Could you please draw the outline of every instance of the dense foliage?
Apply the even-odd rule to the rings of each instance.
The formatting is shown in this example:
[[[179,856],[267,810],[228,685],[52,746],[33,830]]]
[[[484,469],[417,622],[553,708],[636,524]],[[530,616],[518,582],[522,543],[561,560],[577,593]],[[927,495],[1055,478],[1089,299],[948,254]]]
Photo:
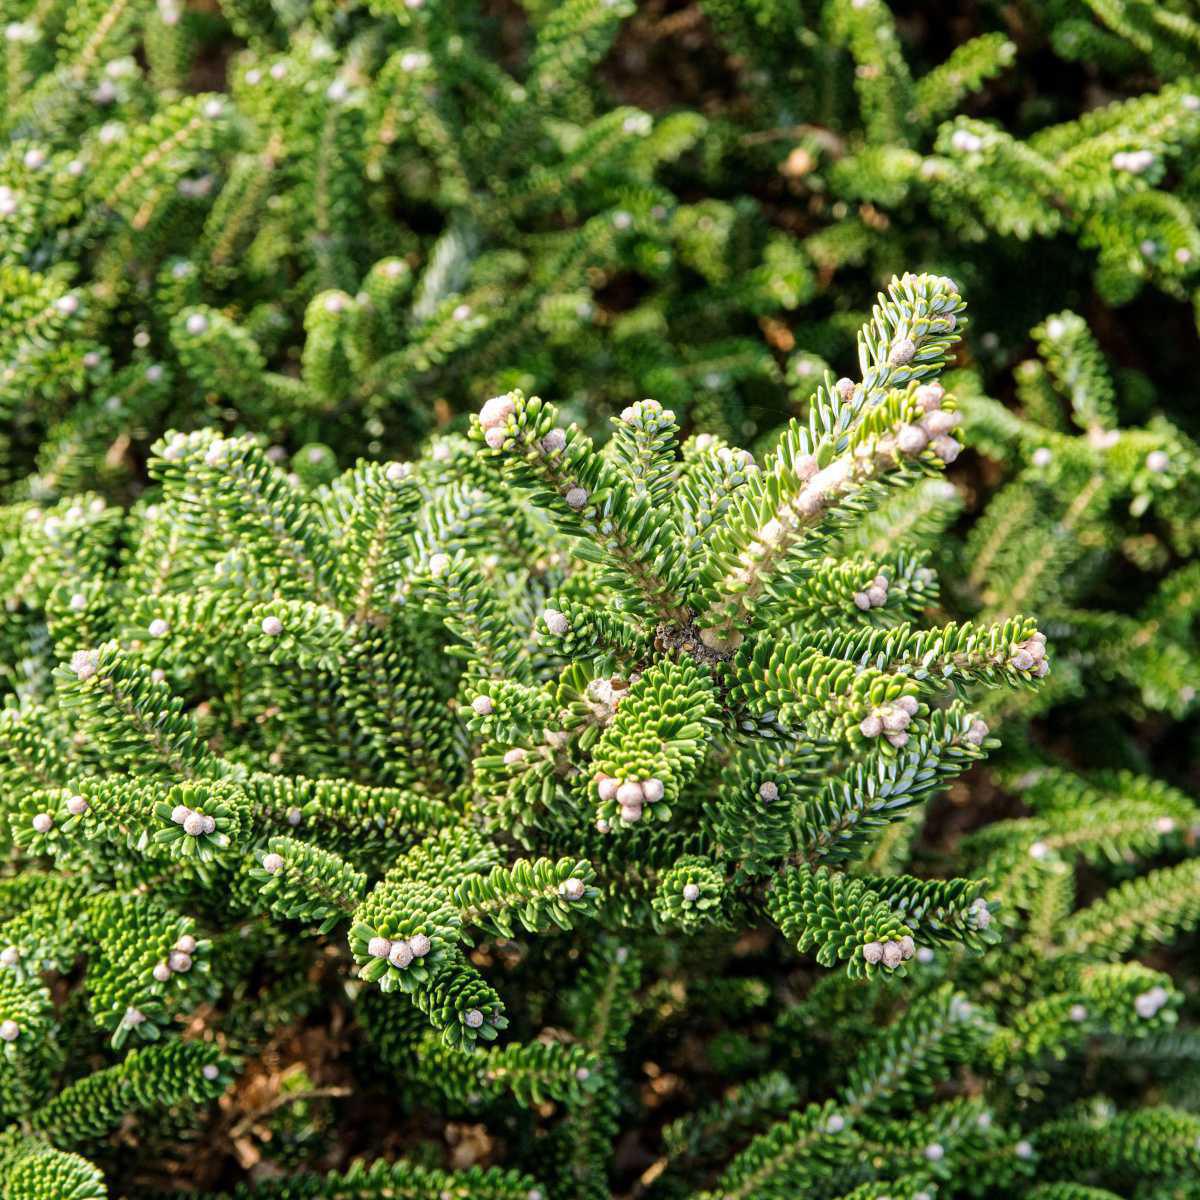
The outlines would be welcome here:
[[[1200,920],[1193,771],[1200,451],[1190,395],[1200,263],[1200,18],[1184,3],[981,4],[962,14],[875,0],[400,2],[12,0],[0,64],[7,140],[0,166],[0,680],[0,1193],[15,1200],[164,1195],[529,1200],[1009,1197],[1058,1200],[1200,1197],[1200,1049],[1194,928]]]

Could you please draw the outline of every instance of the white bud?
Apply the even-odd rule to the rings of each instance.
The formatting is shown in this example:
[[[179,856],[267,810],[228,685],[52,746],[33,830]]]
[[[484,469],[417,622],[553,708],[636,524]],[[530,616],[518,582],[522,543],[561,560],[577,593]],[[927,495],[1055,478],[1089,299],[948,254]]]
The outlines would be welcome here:
[[[0,216],[8,216],[15,212],[18,206],[18,202],[16,194],[12,189],[6,186],[0,186]]]
[[[55,301],[55,308],[65,315],[72,315],[79,309],[79,300],[74,294],[66,294]]]
[[[508,436],[503,426],[497,426],[485,430],[484,437],[485,444],[490,448],[494,450],[502,449],[505,442]]]
[[[0,1039],[9,1042],[13,1042],[19,1037],[20,1029],[16,1021],[11,1019],[7,1019],[0,1023]]]
[[[287,66],[282,62],[273,64],[269,70],[271,77],[277,81],[279,81],[286,77],[287,71]]]
[[[585,892],[585,885],[583,881],[576,877],[571,877],[564,882],[560,888],[560,893],[567,899],[572,901],[581,899]]]
[[[778,798],[779,794],[778,784],[773,781],[765,781],[759,786],[758,793],[760,798],[765,802],[772,802]]]
[[[880,607],[886,604],[887,596],[887,590],[884,588],[873,586],[867,589],[866,595],[869,605],[873,607]]]
[[[199,837],[203,835],[205,831],[205,823],[203,814],[195,812],[190,812],[183,823],[183,827],[186,834],[193,837]]]
[[[648,803],[655,803],[661,800],[665,793],[665,787],[661,780],[656,778],[652,778],[641,782],[641,788],[643,799]]]
[[[1032,670],[1036,661],[1032,654],[1027,650],[1023,648],[1018,648],[1010,655],[1009,663],[1015,670],[1022,671],[1027,671]]]
[[[492,397],[484,404],[479,414],[479,423],[485,430],[504,424],[514,412],[516,407],[514,398],[509,394]]]
[[[440,577],[449,568],[451,560],[448,555],[441,553],[434,553],[429,560],[429,573],[435,578]]]
[[[982,148],[983,142],[982,138],[967,129],[958,129],[952,134],[951,141],[953,148],[961,152],[970,153],[977,152]]]
[[[701,891],[700,887],[694,883],[687,883],[682,890],[682,895],[684,900],[691,903],[696,901],[700,898]]]
[[[402,939],[393,942],[387,958],[390,963],[400,969],[406,969],[412,962],[414,957],[410,943]]]
[[[193,959],[188,953],[178,950],[172,950],[168,957],[168,964],[172,972],[185,973],[191,970]]]
[[[923,411],[930,413],[938,408],[945,395],[945,390],[940,383],[934,382],[918,387],[914,394],[916,401]]]
[[[453,319],[459,321],[464,320],[471,315],[471,307],[466,304],[460,304],[453,310],[452,315]]]
[[[643,790],[639,782],[635,780],[626,780],[620,784],[615,794],[618,805],[641,805],[645,799]]]
[[[264,635],[274,637],[280,635],[283,631],[283,623],[277,616],[269,615],[261,621],[261,629]]]
[[[568,506],[575,510],[580,510],[588,503],[588,492],[582,487],[576,486],[568,490],[564,497]]]
[[[1069,1010],[1069,1017],[1072,1022],[1081,1023],[1087,1019],[1088,1015],[1087,1007],[1078,1003],[1071,1006]]]
[[[876,714],[872,713],[867,716],[860,724],[860,731],[864,737],[871,738],[879,737],[884,728],[882,719]]]
[[[1155,822],[1155,828],[1158,833],[1162,835],[1168,835],[1175,831],[1176,827],[1176,822],[1171,817],[1160,817]]]
[[[426,934],[419,932],[411,937],[408,944],[415,958],[420,958],[428,955],[431,949],[431,942],[429,938]]]
[[[407,463],[393,462],[388,464],[384,472],[385,478],[388,482],[394,485],[398,485],[408,478],[411,469]]]
[[[349,90],[348,86],[345,80],[339,78],[332,81],[326,90],[325,94],[327,99],[334,103],[338,103],[344,100],[348,94]]]
[[[1023,1160],[1027,1160],[1033,1157],[1034,1152],[1031,1143],[1025,1140],[1020,1140],[1015,1147],[1015,1153],[1017,1157]]]
[[[543,614],[543,619],[550,632],[558,637],[567,633],[570,628],[569,622],[566,616],[558,610],[546,609]]]
[[[882,960],[885,967],[889,969],[895,969],[903,959],[903,950],[899,941],[890,941],[883,944]]]
[[[852,598],[854,603],[860,610],[867,611],[872,607],[872,603],[871,599],[866,592],[855,592]]]
[[[69,813],[74,816],[80,816],[87,812],[89,808],[88,801],[81,795],[76,794],[69,797],[66,804]]]
[[[510,766],[515,765],[524,761],[526,757],[526,752],[523,748],[515,747],[510,749],[504,754],[503,759],[504,764]]]
[[[295,827],[301,823],[302,817],[301,809],[293,806],[288,809],[286,815],[286,820],[289,825]]]
[[[938,409],[924,416],[921,423],[922,427],[932,436],[937,436],[949,433],[953,429],[960,423],[962,417],[956,412],[952,412],[942,409]]]
[[[206,332],[208,328],[208,319],[203,313],[193,313],[187,319],[185,323],[185,327],[188,333],[195,335],[200,335]]]
[[[486,716],[491,715],[494,710],[494,702],[490,696],[482,695],[475,697],[471,702],[471,707],[475,714],[479,716]]]
[[[962,446],[956,439],[948,436],[939,436],[932,440],[930,446],[933,451],[944,464],[949,465],[955,462],[961,452]]]
[[[262,860],[262,866],[268,873],[273,874],[277,873],[285,867],[285,861],[281,855],[272,852],[265,855]]]
[[[912,455],[920,453],[927,445],[929,440],[925,431],[919,426],[906,424],[901,426],[896,435],[896,444],[899,450],[905,454]]]
[[[477,1029],[483,1025],[484,1019],[483,1013],[477,1009],[471,1009],[465,1014],[463,1019],[465,1024],[470,1028]]]
[[[905,961],[909,960],[914,956],[916,949],[914,939],[909,935],[905,935],[900,941],[900,945],[902,957]]]
[[[938,1143],[932,1143],[924,1148],[924,1156],[928,1161],[935,1162],[940,1161],[944,1155],[944,1149],[942,1145]]]
[[[210,1063],[204,1065],[202,1069],[202,1074],[205,1079],[209,1081],[214,1081],[219,1077],[220,1071],[219,1067],[215,1064]]]
[[[152,971],[152,975],[155,980],[159,982],[166,982],[170,980],[172,976],[172,971],[166,960],[155,965]]]
[[[375,936],[369,940],[368,947],[368,952],[370,956],[377,958],[386,958],[390,955],[392,948],[392,942],[387,938],[380,936]]]
[[[1153,450],[1147,456],[1145,462],[1147,469],[1155,473],[1162,473],[1168,470],[1170,463],[1169,457],[1163,450]]]
[[[845,1119],[839,1114],[834,1113],[830,1116],[825,1126],[827,1133],[836,1134],[842,1131],[845,1127]]]
[[[911,721],[910,714],[898,706],[890,705],[880,710],[884,732],[897,733],[907,728]]]
[[[182,825],[191,814],[192,810],[185,805],[179,804],[172,809],[171,818],[174,823]]]
[[[1044,860],[1049,854],[1049,848],[1044,842],[1036,841],[1029,847],[1029,856],[1038,861]]]
[[[909,338],[902,338],[893,343],[889,353],[888,361],[891,366],[900,366],[909,363],[915,357],[917,349],[915,342]]]
[[[9,966],[15,966],[18,962],[20,958],[20,953],[17,947],[13,946],[8,946],[0,954],[0,965]]]
[[[32,826],[34,830],[40,834],[45,834],[49,832],[53,826],[53,819],[49,813],[41,812],[32,817]]]
[[[627,823],[635,823],[641,821],[643,814],[643,806],[639,804],[637,805],[622,805],[620,808],[620,818]]]
[[[566,441],[566,433],[561,429],[556,428],[550,430],[541,441],[541,447],[544,452],[548,454],[554,453],[560,451],[565,447]]]
[[[148,630],[152,637],[159,638],[166,636],[169,631],[169,625],[163,618],[156,618],[149,623]]]
[[[608,776],[604,776],[598,780],[597,787],[598,794],[601,800],[606,801],[610,801],[616,797],[619,786],[619,781]]]
[[[864,960],[868,963],[874,965],[882,961],[884,948],[882,943],[877,941],[873,941],[862,946],[862,953]]]
[[[1192,258],[1192,253],[1187,247],[1178,247],[1174,253],[1174,258],[1177,263],[1181,265],[1186,265],[1190,263]]]
[[[989,732],[989,728],[986,723],[982,719],[976,718],[972,722],[963,739],[970,744],[977,746],[981,745],[986,738]]]
[[[632,224],[632,216],[627,212],[623,211],[619,211],[613,214],[613,223],[616,228],[622,230],[628,229]]]
[[[595,823],[596,830],[602,834],[607,834],[611,828],[610,822],[603,818],[598,818]]]

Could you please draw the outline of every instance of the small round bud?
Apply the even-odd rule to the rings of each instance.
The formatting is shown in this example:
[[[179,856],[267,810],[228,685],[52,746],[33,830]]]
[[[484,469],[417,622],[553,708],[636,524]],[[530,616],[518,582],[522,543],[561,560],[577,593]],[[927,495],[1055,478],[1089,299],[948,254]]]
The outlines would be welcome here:
[[[829,1117],[825,1127],[828,1133],[835,1134],[839,1133],[845,1129],[845,1119],[839,1114],[834,1113]]]
[[[935,382],[919,386],[915,391],[914,396],[920,408],[927,413],[931,413],[939,407],[945,395],[945,390],[940,383]]]
[[[847,402],[852,398],[855,387],[854,381],[847,377],[841,377],[836,382],[834,386],[837,394],[842,400]]]
[[[87,812],[89,808],[88,801],[81,795],[76,794],[69,797],[66,804],[69,813],[74,816],[80,816]]]
[[[866,592],[855,592],[852,598],[854,603],[860,610],[867,611],[872,607],[872,603],[871,599]]]
[[[915,342],[908,338],[902,338],[893,343],[889,353],[888,361],[891,366],[900,366],[909,363],[915,357],[917,349]]]
[[[375,936],[370,939],[368,945],[368,952],[370,956],[377,958],[386,958],[390,955],[392,948],[392,942],[387,938],[380,936]]]
[[[475,714],[479,716],[487,716],[492,714],[494,710],[494,702],[490,696],[482,695],[475,697],[471,702],[471,707]]]
[[[171,819],[174,823],[182,825],[191,814],[192,810],[184,805],[180,804],[175,806],[172,810]]]
[[[1036,659],[1025,649],[1019,648],[1010,655],[1009,663],[1015,670],[1022,671],[1028,671],[1033,669]]]
[[[544,452],[548,454],[559,452],[565,447],[566,441],[566,433],[561,429],[556,428],[549,431],[541,441],[541,447]]]
[[[208,319],[203,313],[194,313],[187,318],[185,323],[185,327],[188,333],[195,335],[200,335],[206,332],[208,328]]]
[[[867,589],[866,596],[871,607],[882,607],[887,602],[887,589],[876,586],[873,586]]]
[[[577,511],[583,508],[588,503],[588,493],[584,488],[576,486],[568,490],[564,497],[568,506]]]
[[[982,149],[983,141],[977,134],[965,129],[957,129],[951,137],[951,144],[954,149],[964,153],[973,153]]]
[[[901,949],[902,957],[905,961],[909,960],[914,956],[916,949],[914,939],[909,935],[905,935],[900,941],[899,945]]]
[[[184,934],[175,942],[174,949],[189,954],[195,953],[197,943],[195,937],[189,934]]]
[[[199,837],[203,835],[205,831],[205,823],[203,814],[195,812],[191,812],[183,822],[183,826],[185,833],[192,837]]]
[[[398,485],[409,477],[411,470],[407,463],[393,462],[388,464],[384,472],[385,478],[388,482],[394,485]]]
[[[128,1007],[125,1012],[123,1019],[123,1023],[128,1026],[134,1027],[139,1026],[145,1022],[145,1016],[141,1011],[134,1007]]]
[[[880,963],[883,958],[884,947],[882,943],[877,941],[873,941],[862,946],[862,954],[865,961],[870,964],[874,965]]]
[[[420,932],[409,938],[409,946],[415,958],[422,958],[429,954],[431,947],[431,942],[429,938],[426,934]]]
[[[435,553],[430,557],[428,566],[430,574],[435,578],[440,577],[450,566],[450,560],[449,556],[443,553]]]
[[[95,675],[98,669],[98,653],[93,650],[85,650],[74,653],[70,661],[70,668],[81,682],[85,682]]]
[[[503,759],[504,764],[510,766],[518,764],[525,760],[526,756],[526,752],[523,748],[515,747],[510,749],[504,754]]]
[[[1031,457],[1031,461],[1035,467],[1042,468],[1049,466],[1053,459],[1052,451],[1046,447],[1038,447],[1034,451]]]
[[[191,955],[179,950],[173,950],[168,957],[168,965],[173,972],[184,973],[190,971],[193,961]]]
[[[414,956],[409,942],[401,939],[394,942],[387,956],[389,962],[398,968],[405,969],[412,963]]]
[[[616,792],[616,799],[619,805],[641,805],[645,799],[643,790],[640,783],[635,780],[625,780],[618,788]]]
[[[871,738],[876,738],[880,736],[884,728],[882,719],[877,714],[873,713],[862,720],[859,727],[860,731],[864,737]]]
[[[1153,450],[1147,456],[1145,462],[1147,469],[1155,473],[1162,473],[1168,470],[1170,463],[1169,457],[1163,450]]]
[[[580,879],[575,877],[571,877],[564,882],[560,888],[560,892],[566,899],[574,901],[582,898],[585,892],[585,883]]]
[[[1081,1023],[1087,1019],[1088,1015],[1088,1009],[1082,1004],[1076,1003],[1071,1006],[1069,1010],[1069,1017],[1072,1022]]]
[[[938,436],[931,440],[930,447],[937,456],[944,464],[949,465],[956,461],[962,451],[962,445],[955,438],[948,436]]]
[[[906,710],[894,705],[890,705],[880,710],[884,732],[897,733],[907,728],[911,721],[911,716]]]
[[[932,1143],[924,1148],[924,1156],[928,1161],[937,1162],[943,1158],[944,1154],[944,1149],[942,1145],[938,1143]]]
[[[53,826],[53,819],[49,813],[42,812],[35,815],[32,820],[32,826],[34,830],[40,834],[48,833]]]
[[[511,395],[501,395],[490,398],[483,406],[478,417],[481,426],[486,430],[504,424],[515,411],[515,401]]]
[[[13,1042],[19,1037],[20,1029],[16,1021],[11,1019],[7,1019],[0,1023],[0,1039],[9,1042]]]
[[[546,609],[543,613],[543,619],[549,631],[556,636],[561,636],[567,633],[570,628],[569,622],[566,616],[558,610]]]
[[[270,615],[262,619],[261,628],[263,634],[273,637],[280,635],[283,631],[283,622],[276,616]]]
[[[587,1081],[591,1075],[589,1068],[585,1067],[580,1067],[576,1069],[575,1075],[577,1080],[581,1082]]]
[[[202,1069],[202,1074],[205,1079],[211,1082],[218,1079],[220,1072],[219,1067],[215,1064],[210,1063],[204,1065]]]
[[[286,820],[289,825],[294,827],[300,825],[302,818],[302,813],[300,808],[293,806],[288,809],[286,815]]]
[[[915,455],[924,450],[928,444],[928,437],[925,431],[919,426],[907,424],[900,427],[896,436],[896,445],[901,452],[907,455]]]
[[[641,782],[641,788],[644,800],[648,803],[655,803],[661,800],[666,792],[662,781],[656,778],[647,780]]]
[[[957,412],[950,412],[942,409],[938,409],[930,413],[922,419],[921,425],[930,436],[937,436],[949,433],[960,423],[961,418]]]
[[[216,822],[214,817],[207,814],[202,814],[203,826],[203,834],[208,835],[213,834],[216,829]]]
[[[597,788],[598,794],[601,800],[605,801],[609,801],[615,798],[620,785],[618,780],[605,776],[598,781]]]
[[[692,904],[700,898],[701,890],[697,884],[693,883],[687,883],[682,890],[683,899]]]
[[[150,622],[148,629],[150,636],[157,638],[165,637],[169,630],[169,625],[163,618],[157,618]]]
[[[889,969],[894,969],[900,964],[903,959],[903,950],[900,942],[896,941],[890,941],[883,944],[882,960],[885,967]]]
[[[1026,1140],[1021,1140],[1016,1145],[1014,1149],[1017,1157],[1023,1160],[1032,1159],[1034,1152],[1032,1144]]]
[[[1039,841],[1035,841],[1029,848],[1029,855],[1036,861],[1044,860],[1050,853],[1049,847],[1043,842]]]
[[[20,952],[16,946],[7,946],[0,954],[0,965],[9,966],[14,966],[19,962],[20,956]]]
[[[277,853],[268,853],[262,860],[262,866],[268,873],[273,874],[277,873],[284,868],[285,862],[282,856]]]
[[[643,807],[640,805],[622,805],[620,808],[620,816],[623,821],[627,823],[637,823],[643,818]]]
[[[595,823],[595,827],[598,832],[602,834],[607,834],[611,828],[609,821],[603,818],[598,818]]]
[[[168,982],[172,976],[172,972],[170,967],[167,962],[163,961],[155,965],[152,971],[152,975],[155,980],[159,982]]]
[[[485,430],[484,439],[487,446],[494,450],[502,449],[505,441],[508,435],[502,426],[497,426]]]
[[[73,315],[79,308],[79,298],[72,294],[66,294],[58,299],[55,303],[56,309],[65,315]]]
[[[476,1029],[480,1028],[484,1022],[484,1017],[482,1012],[477,1009],[472,1009],[467,1011],[463,1018],[464,1022],[469,1028]]]
[[[989,734],[989,728],[986,723],[982,719],[976,718],[972,722],[969,728],[964,736],[964,740],[971,745],[980,746]]]

